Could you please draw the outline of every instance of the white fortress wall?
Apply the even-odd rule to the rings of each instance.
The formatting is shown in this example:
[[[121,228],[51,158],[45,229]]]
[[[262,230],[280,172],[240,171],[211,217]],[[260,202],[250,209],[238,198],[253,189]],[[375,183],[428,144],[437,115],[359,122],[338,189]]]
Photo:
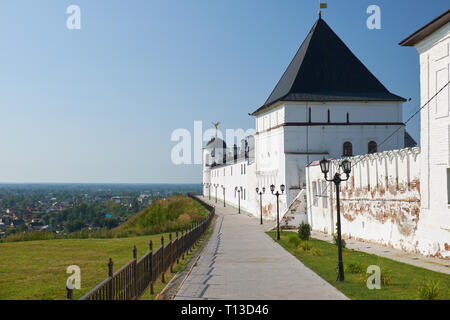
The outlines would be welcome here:
[[[449,257],[449,252],[442,249],[448,246],[449,239],[441,229],[443,225],[436,221],[432,224],[422,217],[420,195],[420,163],[421,156],[419,148],[408,148],[349,158],[353,165],[349,181],[341,183],[341,211],[342,233],[344,237],[377,243],[409,252],[414,252],[441,257]],[[336,215],[336,196],[334,184],[325,181],[318,162],[313,162],[307,169],[307,198],[308,220],[313,229],[330,234],[335,233]],[[328,179],[332,178],[341,159],[332,161]]]
[[[421,177],[422,202],[421,221],[424,227],[418,231],[421,238],[426,240],[419,243],[420,251],[432,254],[439,251],[442,256],[450,257],[450,117],[450,89],[448,85],[450,78],[450,23],[449,22],[415,45],[420,55],[420,69],[421,105],[425,105],[429,101],[429,105],[421,110],[421,148],[422,152]],[[435,237],[446,238],[446,241],[437,242],[433,241]]]
[[[255,169],[255,163],[251,164],[245,159],[238,159],[237,161],[214,167],[211,168],[210,178],[211,184],[211,199],[215,199],[217,194],[218,201],[217,206],[223,206],[224,192],[222,186],[225,187],[225,199],[226,205],[230,205],[238,208],[239,204],[239,194],[235,188],[238,187],[240,191],[240,205],[242,210],[252,213],[255,211],[255,191],[256,186]],[[204,190],[204,195],[209,197],[207,186]]]
[[[285,165],[283,125],[285,122],[285,106],[282,104],[263,114],[256,117],[255,151],[256,169],[256,182],[255,187],[252,191],[255,195],[254,212],[251,212],[256,216],[260,217],[260,197],[256,195],[256,186],[260,189],[265,188],[265,192],[262,196],[262,207],[263,219],[276,220],[277,208],[276,197],[270,193],[270,185],[274,184],[279,192],[281,183],[286,185],[286,179],[285,174],[286,170]],[[279,197],[279,204],[280,216],[285,210],[287,201],[285,193]]]

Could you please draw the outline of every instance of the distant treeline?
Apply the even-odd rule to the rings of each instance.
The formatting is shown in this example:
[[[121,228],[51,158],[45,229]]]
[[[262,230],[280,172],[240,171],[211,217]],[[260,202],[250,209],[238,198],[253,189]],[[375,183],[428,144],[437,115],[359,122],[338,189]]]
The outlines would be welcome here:
[[[194,222],[200,221],[208,216],[208,211],[200,204],[194,200],[184,195],[177,195],[166,199],[156,201],[121,225],[113,229],[104,228],[91,230],[85,229],[69,233],[58,234],[50,232],[27,232],[12,234],[0,240],[2,242],[30,241],[41,240],[66,239],[107,238],[115,238],[141,236],[169,232],[181,231]]]

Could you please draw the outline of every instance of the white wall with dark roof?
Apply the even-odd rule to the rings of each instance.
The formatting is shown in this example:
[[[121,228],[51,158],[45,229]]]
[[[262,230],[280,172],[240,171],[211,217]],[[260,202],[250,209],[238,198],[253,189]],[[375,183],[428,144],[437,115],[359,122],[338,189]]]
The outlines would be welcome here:
[[[422,245],[421,250],[432,252],[440,251],[442,255],[450,256],[450,89],[447,85],[421,112],[421,148],[422,152],[421,175],[421,188],[422,202],[421,219],[425,225],[423,237],[433,230],[449,240],[444,243],[435,243],[431,241]],[[425,105],[450,79],[450,23],[448,23],[424,39],[415,46],[420,56],[421,105]],[[439,230],[433,229],[436,225],[440,226]]]

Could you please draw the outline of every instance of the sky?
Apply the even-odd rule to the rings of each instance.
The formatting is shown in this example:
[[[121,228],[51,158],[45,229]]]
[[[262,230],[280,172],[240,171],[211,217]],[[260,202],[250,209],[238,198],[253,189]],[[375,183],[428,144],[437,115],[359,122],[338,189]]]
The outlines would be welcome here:
[[[318,0],[225,0],[70,0],[16,0],[0,2],[0,182],[197,183],[201,183],[201,165],[174,165],[171,159],[171,150],[178,143],[170,140],[175,129],[184,128],[193,133],[194,121],[203,121],[203,130],[210,128],[212,122],[221,121],[221,128],[254,128],[254,118],[248,115],[264,103],[316,20],[318,8]],[[420,107],[419,59],[416,49],[397,45],[400,41],[448,9],[448,2],[443,0],[421,1],[329,0],[322,17],[355,54],[390,91],[411,100],[404,104],[404,120]],[[366,27],[367,7],[374,4],[381,8],[381,30],[370,30]],[[65,12],[71,4],[80,7],[81,30],[69,30],[65,23],[70,15]],[[414,138],[419,141],[419,116],[406,126]]]

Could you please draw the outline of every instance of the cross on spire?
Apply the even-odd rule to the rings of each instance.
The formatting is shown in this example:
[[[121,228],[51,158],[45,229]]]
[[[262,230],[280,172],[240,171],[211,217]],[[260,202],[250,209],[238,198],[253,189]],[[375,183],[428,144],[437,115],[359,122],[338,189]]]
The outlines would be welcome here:
[[[220,122],[219,122],[214,123],[213,121],[212,125],[213,124],[216,130],[216,138],[218,134],[218,128],[220,124]]]

